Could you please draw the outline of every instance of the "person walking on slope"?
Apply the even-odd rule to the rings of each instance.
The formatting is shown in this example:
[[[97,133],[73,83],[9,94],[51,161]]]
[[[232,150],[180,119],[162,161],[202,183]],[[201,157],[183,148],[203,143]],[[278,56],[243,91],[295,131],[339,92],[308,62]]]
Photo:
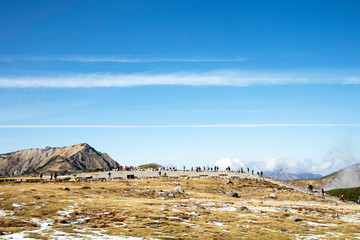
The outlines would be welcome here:
[[[313,186],[311,185],[308,186],[309,193],[312,193],[313,190]]]

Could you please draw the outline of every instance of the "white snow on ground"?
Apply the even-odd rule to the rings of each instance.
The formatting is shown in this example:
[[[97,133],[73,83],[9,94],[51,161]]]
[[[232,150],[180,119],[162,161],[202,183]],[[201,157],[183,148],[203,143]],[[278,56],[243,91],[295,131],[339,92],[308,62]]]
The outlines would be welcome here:
[[[325,223],[311,222],[310,221],[306,223],[311,226],[315,226],[330,227],[335,227],[339,225],[335,224]]]
[[[223,226],[225,225],[221,222],[217,221],[211,221],[213,222],[208,222],[208,224],[213,224],[219,226]]]
[[[70,217],[70,215],[78,205],[76,202],[74,205],[69,205],[66,210],[61,211],[57,211],[58,214],[65,217]]]
[[[91,240],[104,240],[102,239],[109,240],[141,240],[144,238],[130,237],[125,237],[106,235],[99,232],[95,233],[95,232],[92,233],[97,235],[79,233],[75,235],[59,231],[55,231],[57,232],[51,233],[50,239],[59,240],[69,240],[67,239],[78,240],[88,239]],[[38,229],[33,231],[25,231],[18,233],[7,235],[2,236],[2,239],[7,240],[21,239],[30,240],[36,240],[36,239],[25,237],[30,233],[37,233]]]
[[[8,215],[12,215],[15,213],[12,211],[0,210],[0,217],[3,217]]]
[[[299,236],[297,233],[296,238],[297,239],[312,240],[321,239],[319,240],[325,239],[329,239],[338,238],[344,234],[336,232],[326,232],[325,234],[319,235],[313,235]]]
[[[222,208],[215,208],[215,210],[222,211],[236,211],[237,208],[235,207],[224,207]]]
[[[51,224],[53,221],[49,219],[45,221],[41,221],[38,219],[34,218],[30,221],[36,223],[40,226],[39,229],[29,231],[24,231],[17,233],[10,234],[1,236],[1,239],[8,240],[20,239],[33,240],[33,238],[28,238],[27,235],[32,233],[36,233],[45,236],[49,237],[50,239],[59,240],[66,240],[70,239],[75,240],[81,240],[85,239],[94,240],[103,240],[101,239],[110,240],[142,240],[143,238],[132,237],[116,236],[108,235],[104,234],[99,231],[88,231],[86,234],[86,230],[74,230],[79,233],[69,233],[58,231],[51,232]]]
[[[12,206],[15,207],[21,207],[21,204],[15,203],[13,203]]]
[[[36,230],[28,231],[24,231],[17,233],[10,234],[1,236],[1,239],[7,240],[10,239],[22,239],[31,240],[34,238],[28,238],[27,235],[32,233],[36,233],[41,235],[50,237],[50,239],[59,240],[65,240],[69,239],[76,240],[81,240],[85,239],[94,240],[103,240],[101,239],[110,240],[142,240],[143,238],[132,237],[118,236],[107,235],[102,233],[99,231],[89,231],[85,230],[73,229],[78,233],[69,233],[58,231],[52,231],[51,226],[53,222],[51,219],[45,221],[41,221],[38,219],[34,218],[29,221],[35,223],[40,227]],[[77,204],[67,206],[67,209],[63,211],[58,211],[57,213],[63,216],[69,216],[77,206]],[[12,215],[15,213],[8,211],[0,210],[0,216]],[[13,206],[15,207],[19,207],[22,205],[14,203]],[[85,218],[83,219],[79,219],[78,218],[79,222],[88,220]],[[103,214],[109,214],[107,212]]]
[[[360,239],[360,233],[356,233],[358,234],[354,234],[353,238],[356,239]]]
[[[251,207],[250,210],[254,212],[264,213],[267,212],[280,212],[274,207]]]
[[[360,223],[360,218],[359,214],[355,214],[357,215],[345,216],[341,216],[341,218],[340,219],[347,222]]]

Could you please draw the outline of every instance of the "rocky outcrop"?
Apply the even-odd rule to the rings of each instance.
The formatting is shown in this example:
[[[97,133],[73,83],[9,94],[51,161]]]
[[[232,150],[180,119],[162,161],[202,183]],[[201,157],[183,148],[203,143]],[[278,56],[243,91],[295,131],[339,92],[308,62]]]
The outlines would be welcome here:
[[[101,168],[102,169],[111,169],[119,166],[117,162],[112,159],[108,154],[99,152],[87,144],[83,143],[67,147],[54,147],[56,148],[47,147],[44,149],[27,149],[5,154],[0,154],[0,176],[5,177],[12,177],[26,175],[37,175],[41,173],[59,172],[59,173],[80,171],[84,170]]]

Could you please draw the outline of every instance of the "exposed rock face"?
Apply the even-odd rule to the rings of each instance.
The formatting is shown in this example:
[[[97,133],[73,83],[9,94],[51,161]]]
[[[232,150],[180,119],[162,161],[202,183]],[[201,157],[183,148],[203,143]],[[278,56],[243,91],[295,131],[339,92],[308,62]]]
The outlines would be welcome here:
[[[0,154],[0,176],[7,177],[26,175],[36,175],[40,173],[59,172],[68,172],[77,171],[100,168],[109,169],[119,166],[117,162],[112,159],[108,154],[99,152],[87,144],[83,143],[67,147],[54,147],[56,148],[47,147],[44,149],[27,149],[5,154]]]

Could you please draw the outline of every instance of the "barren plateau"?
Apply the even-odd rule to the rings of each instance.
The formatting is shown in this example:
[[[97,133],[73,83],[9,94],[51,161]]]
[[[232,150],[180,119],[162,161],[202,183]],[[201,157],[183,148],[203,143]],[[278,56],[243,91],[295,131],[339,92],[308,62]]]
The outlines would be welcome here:
[[[250,179],[237,177],[227,178],[218,177],[214,178],[205,177],[183,178],[160,177],[156,178],[116,179],[101,181],[63,181],[51,182],[47,181],[34,183],[26,182],[4,182],[0,184],[0,239],[17,239],[21,238],[36,239],[353,239],[360,238],[360,212],[359,205],[339,202],[330,197],[323,197],[318,194],[310,194],[302,190],[283,185],[278,182],[265,178]]]

